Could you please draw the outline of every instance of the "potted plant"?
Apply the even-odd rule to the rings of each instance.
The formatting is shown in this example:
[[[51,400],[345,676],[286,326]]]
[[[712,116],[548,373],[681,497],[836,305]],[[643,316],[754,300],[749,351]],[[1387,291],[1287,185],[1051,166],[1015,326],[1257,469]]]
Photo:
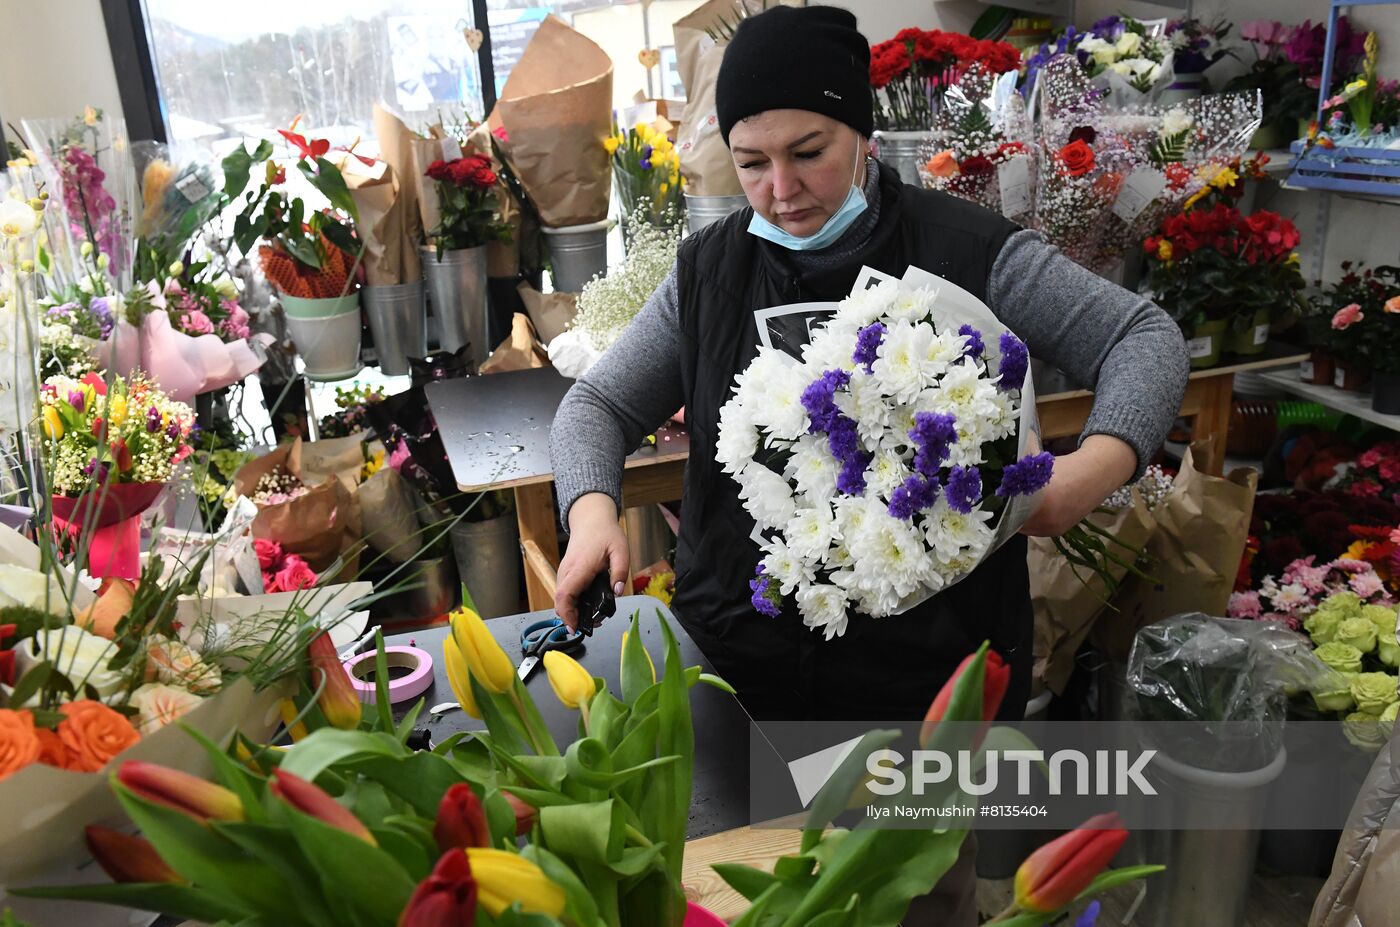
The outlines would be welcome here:
[[[1165,220],[1157,232],[1142,243],[1150,266],[1149,281],[1154,297],[1179,323],[1188,339],[1194,367],[1208,367],[1218,362],[1221,351],[1245,357],[1261,353],[1273,323],[1298,310],[1303,283],[1296,251],[1300,236],[1292,221],[1262,209],[1246,216],[1233,204],[1243,187],[1234,171],[1227,170],[1187,201],[1184,211]]]
[[[257,251],[261,269],[276,291],[285,314],[289,335],[306,362],[306,374],[310,379],[339,380],[359,371],[360,317],[358,289],[362,248],[354,229],[358,211],[340,169],[325,156],[331,151],[329,141],[297,135],[292,129],[278,131],[298,153],[297,169],[329,203],[317,210],[286,190],[286,170],[271,159],[273,146],[264,140],[252,153],[240,147],[224,160],[225,186],[232,199],[242,198],[242,208],[235,220],[234,244],[247,254],[261,240]],[[261,183],[256,191],[243,192],[255,167],[265,165]]]
[[[1264,150],[1284,148],[1293,139],[1299,137],[1299,123],[1307,121],[1314,114],[1317,100],[1317,90],[1305,83],[1298,66],[1285,54],[1289,41],[1296,29],[1277,21],[1257,20],[1240,24],[1240,34],[1254,49],[1255,59],[1249,70],[1236,77],[1224,87],[1226,93],[1258,92],[1262,95],[1263,111],[1261,122],[1250,142],[1251,149]]]
[[[1400,267],[1386,265],[1376,268],[1368,279],[1372,297],[1368,304],[1369,308],[1356,326],[1362,350],[1372,374],[1372,407],[1377,412],[1395,415],[1400,414]]]
[[[870,79],[875,112],[875,138],[878,156],[894,168],[906,183],[919,184],[918,167],[929,159],[924,150],[932,141],[935,106],[944,88],[956,82],[973,63],[981,63],[993,76],[1020,69],[1020,52],[1008,43],[977,39],[957,33],[906,28],[890,40],[871,46]]]
[[[1225,43],[1233,25],[1221,19],[1210,22],[1189,18],[1169,22],[1164,33],[1173,47],[1173,80],[1158,99],[1162,103],[1179,103],[1199,96],[1209,87],[1204,73],[1213,65],[1232,52]]]
[[[472,357],[478,366],[485,361],[493,345],[488,344],[486,325],[487,244],[510,239],[509,227],[501,220],[498,209],[498,175],[488,154],[464,153],[455,139],[444,140],[444,155],[458,155],[432,161],[425,171],[437,195],[438,221],[427,233],[429,245],[424,248],[424,269],[428,291],[439,326],[439,348],[451,352],[470,344]]]

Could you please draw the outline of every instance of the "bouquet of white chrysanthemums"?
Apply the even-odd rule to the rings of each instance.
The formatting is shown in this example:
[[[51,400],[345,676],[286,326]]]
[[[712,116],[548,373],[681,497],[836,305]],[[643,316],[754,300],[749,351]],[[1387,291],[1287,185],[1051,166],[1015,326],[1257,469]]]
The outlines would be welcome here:
[[[751,586],[754,606],[761,613],[776,617],[786,596],[793,596],[806,625],[830,638],[844,634],[851,611],[878,618],[903,612],[964,577],[1017,530],[1035,509],[1034,495],[1049,481],[1054,457],[1039,452],[1027,349],[977,298],[947,281],[913,267],[898,281],[866,268],[852,295],[838,304],[804,304],[761,311],[758,320],[764,346],[736,383],[733,396],[721,410],[717,459],[738,484],[744,507],[753,518],[763,557]],[[806,345],[771,346],[768,322],[793,312],[816,324]]]

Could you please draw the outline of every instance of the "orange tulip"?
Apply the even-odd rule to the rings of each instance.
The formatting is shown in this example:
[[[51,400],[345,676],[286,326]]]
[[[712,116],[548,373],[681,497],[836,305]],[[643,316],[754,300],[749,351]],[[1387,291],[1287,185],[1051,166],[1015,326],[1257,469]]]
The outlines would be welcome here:
[[[237,794],[218,785],[177,770],[142,761],[127,761],[116,771],[115,778],[118,783],[140,798],[175,809],[203,822],[211,819],[233,821],[242,821],[246,815]]]
[[[985,661],[981,718],[983,726],[974,744],[974,749],[980,745],[987,729],[995,717],[1009,685],[1011,670],[997,652],[988,650]],[[927,745],[938,723],[945,717],[955,689],[963,674],[979,655],[975,653],[965,658],[939,692],[930,706],[921,728],[920,743]]]
[[[1042,846],[1024,861],[1014,875],[1015,903],[1023,911],[1033,913],[1051,913],[1066,907],[1104,870],[1129,836],[1116,812],[1092,817],[1078,828]]]
[[[308,649],[311,671],[310,685],[313,692],[321,688],[317,703],[329,724],[343,730],[353,730],[358,727],[362,716],[362,705],[336,650],[328,632],[322,631],[311,642]]]
[[[470,846],[491,846],[491,840],[483,806],[475,793],[468,784],[459,782],[448,788],[441,799],[434,827],[434,837],[440,851],[460,850]]]
[[[377,842],[366,826],[350,811],[313,783],[280,768],[274,771],[269,787],[272,794],[297,811],[377,846]]]
[[[465,853],[458,849],[445,852],[428,877],[419,883],[399,919],[397,927],[470,927],[475,921],[478,896],[477,884],[472,877],[470,861]]]
[[[85,842],[93,858],[116,883],[184,883],[183,879],[168,866],[151,843],[143,838],[96,825],[89,825],[85,831]]]
[[[112,578],[95,601],[85,608],[75,613],[74,618],[76,624],[96,635],[111,640],[115,638],[117,623],[130,613],[134,599],[135,587],[130,581],[122,578]]]

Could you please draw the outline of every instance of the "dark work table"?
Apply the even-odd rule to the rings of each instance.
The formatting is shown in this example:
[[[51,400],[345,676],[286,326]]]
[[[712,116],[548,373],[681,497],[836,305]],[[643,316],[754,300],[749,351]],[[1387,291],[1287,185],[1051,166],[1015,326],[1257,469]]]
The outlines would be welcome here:
[[[734,697],[703,682],[690,689],[695,739],[695,764],[688,838],[700,837],[749,824],[749,762],[750,718]],[[619,664],[622,633],[630,627],[630,614],[640,610],[641,637],[659,673],[664,670],[665,643],[654,614],[659,608],[675,634],[684,666],[700,665],[706,673],[712,670],[701,651],[662,603],[648,596],[630,596],[617,599],[617,614],[603,623],[573,656],[595,676],[605,679],[611,693],[620,694]],[[457,709],[432,718],[427,710],[437,703],[456,701],[448,682],[442,655],[442,643],[449,633],[447,626],[385,638],[386,645],[408,645],[410,641],[430,654],[434,662],[434,683],[420,696],[426,702],[417,727],[428,729],[435,744],[458,732],[483,729],[485,723]],[[526,685],[560,747],[577,738],[578,712],[564,707],[553,694],[542,664],[532,674]],[[487,627],[517,666],[521,658],[519,639],[522,628],[535,621],[554,617],[552,610],[486,620]],[[395,718],[400,718],[418,699],[394,705]]]

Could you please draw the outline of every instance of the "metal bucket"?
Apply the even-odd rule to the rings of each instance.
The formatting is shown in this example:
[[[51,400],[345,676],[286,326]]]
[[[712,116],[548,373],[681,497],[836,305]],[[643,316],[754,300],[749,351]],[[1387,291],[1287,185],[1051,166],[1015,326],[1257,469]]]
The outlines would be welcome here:
[[[470,343],[470,355],[477,368],[486,361],[492,347],[487,336],[487,285],[486,245],[475,248],[452,250],[440,253],[430,246],[422,248],[424,276],[435,319],[438,323],[439,350],[453,352]]]
[[[706,226],[748,205],[747,197],[743,195],[707,196],[685,194],[687,217],[687,228],[690,233],[694,233]]]
[[[933,144],[934,133],[930,131],[907,131],[881,130],[874,133],[875,153],[879,160],[895,170],[904,182],[916,186],[922,186],[918,171],[921,165],[927,162],[929,154],[926,150]]]
[[[460,588],[455,559],[447,556],[412,561],[393,577],[392,583],[397,586],[401,581],[406,587],[372,604],[371,617],[382,622],[398,625],[422,623],[446,614],[456,607]]]
[[[420,281],[401,285],[369,286],[361,291],[380,367],[384,374],[394,376],[409,374],[408,357],[422,358],[427,354],[426,325],[426,308],[424,302],[424,287]]]
[[[625,529],[628,541],[630,561],[634,570],[639,570],[656,562],[667,558],[676,541],[675,537],[657,505],[627,508],[624,513]]]
[[[605,220],[596,223],[556,228],[543,228],[551,255],[552,277],[555,291],[578,293],[592,277],[605,275],[607,270],[607,235],[610,224]]]
[[[1143,860],[1166,866],[1166,870],[1147,881],[1147,898],[1144,907],[1150,927],[1235,927],[1246,922],[1245,914],[1270,787],[1286,766],[1287,754],[1282,748],[1271,763],[1261,769],[1239,773],[1211,771],[1186,765],[1160,753],[1152,760],[1160,779],[1159,793],[1174,798],[1173,806],[1186,810],[1184,817],[1172,823],[1188,829],[1175,830],[1151,829],[1141,833]]]
[[[487,618],[516,614],[519,610],[522,566],[516,516],[511,514],[479,522],[460,521],[451,528],[451,539],[460,578],[470,594],[480,616]]]

